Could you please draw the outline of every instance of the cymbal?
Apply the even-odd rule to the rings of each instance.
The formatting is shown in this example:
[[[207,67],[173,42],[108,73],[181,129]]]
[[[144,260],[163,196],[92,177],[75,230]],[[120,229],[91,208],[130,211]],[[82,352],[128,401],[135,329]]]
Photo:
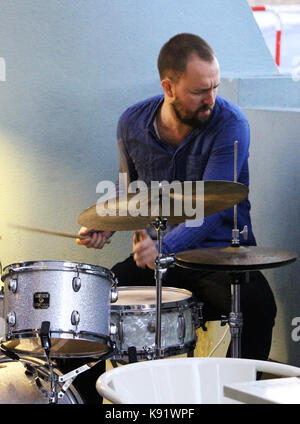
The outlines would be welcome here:
[[[296,253],[292,251],[267,248],[252,246],[240,246],[234,247],[230,246],[228,247],[219,248],[215,247],[191,250],[177,253],[175,256],[175,263],[179,266],[190,269],[203,270],[226,271],[249,271],[284,266],[296,261],[297,257]]]
[[[201,218],[208,216],[227,209],[237,204],[247,197],[249,191],[247,186],[242,184],[229,181],[192,181],[188,191],[184,183],[176,182],[176,189],[174,193],[162,190],[162,194],[154,194],[150,190],[142,190],[137,194],[129,194],[115,198],[115,207],[110,207],[112,199],[108,201],[94,205],[82,212],[78,217],[77,221],[80,225],[97,230],[116,231],[123,231],[143,229],[148,228],[157,217],[168,218],[168,225],[173,225],[178,224],[187,220],[198,219],[197,212],[198,205],[202,206],[201,213]],[[140,213],[138,212],[134,214],[130,213],[130,205],[135,203],[138,195]],[[185,206],[187,203],[195,209],[195,213],[185,212]],[[203,183],[203,191],[199,194],[197,183]],[[105,211],[105,215],[101,216],[98,214],[99,206]],[[157,205],[156,213],[153,213],[153,204]],[[165,208],[166,202],[169,206],[169,210],[166,212]],[[180,213],[178,211],[178,206],[181,206]]]

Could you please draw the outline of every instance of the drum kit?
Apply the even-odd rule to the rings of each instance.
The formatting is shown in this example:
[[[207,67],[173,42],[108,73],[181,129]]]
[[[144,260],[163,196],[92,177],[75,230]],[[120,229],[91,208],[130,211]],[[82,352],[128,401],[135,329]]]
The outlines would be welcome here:
[[[192,193],[193,200],[204,202],[204,217],[234,206],[234,225],[231,245],[223,248],[209,248],[186,251],[170,255],[162,253],[162,240],[167,226],[180,223],[191,217],[184,214],[177,216],[171,206],[170,216],[135,216],[120,214],[99,216],[96,205],[82,212],[77,219],[80,225],[97,230],[126,231],[152,227],[156,230],[158,245],[158,254],[155,264],[155,287],[118,287],[117,279],[110,270],[96,265],[62,261],[44,261],[15,263],[5,267],[1,278],[4,284],[2,296],[5,333],[0,342],[3,358],[0,362],[0,390],[7,391],[1,397],[4,403],[15,397],[15,402],[28,403],[83,403],[72,384],[75,378],[101,361],[108,359],[127,362],[160,359],[184,353],[192,354],[196,344],[196,329],[203,325],[202,304],[187,290],[162,286],[163,278],[171,265],[190,269],[203,270],[226,271],[231,284],[232,310],[223,322],[228,322],[231,335],[232,357],[241,357],[241,336],[243,321],[240,305],[240,285],[251,271],[282,266],[294,262],[297,257],[296,252],[241,245],[239,236],[247,237],[247,227],[240,231],[237,227],[237,204],[248,195],[248,187],[236,182],[236,173],[234,181],[204,181],[204,190],[200,200],[196,192]],[[89,362],[63,375],[55,365],[56,358],[90,358]],[[36,229],[36,231],[66,237],[76,237],[69,234]],[[145,198],[150,207],[151,195],[145,194]],[[117,203],[124,209],[124,203],[121,197]],[[26,400],[22,396],[22,391],[26,391]]]

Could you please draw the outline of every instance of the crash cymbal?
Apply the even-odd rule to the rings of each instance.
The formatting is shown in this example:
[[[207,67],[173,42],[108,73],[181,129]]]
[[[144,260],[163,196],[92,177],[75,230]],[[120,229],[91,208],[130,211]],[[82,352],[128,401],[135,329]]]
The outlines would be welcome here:
[[[239,246],[235,247],[229,246],[230,247],[218,248],[213,247],[180,252],[175,255],[175,261],[177,265],[188,269],[223,271],[248,271],[255,270],[278,267],[290,264],[297,259],[297,254],[292,251],[267,248],[252,246]]]
[[[194,181],[188,186],[184,183],[176,182],[174,193],[164,189],[158,194],[150,190],[142,190],[137,194],[130,194],[123,196],[92,206],[81,213],[78,217],[78,223],[83,226],[97,230],[128,231],[148,228],[156,217],[164,217],[168,219],[168,225],[173,225],[178,224],[187,220],[199,219],[199,213],[202,218],[227,209],[242,201],[248,194],[248,187],[242,184],[229,181]],[[102,216],[98,213],[101,209]],[[202,186],[202,190],[198,188]]]

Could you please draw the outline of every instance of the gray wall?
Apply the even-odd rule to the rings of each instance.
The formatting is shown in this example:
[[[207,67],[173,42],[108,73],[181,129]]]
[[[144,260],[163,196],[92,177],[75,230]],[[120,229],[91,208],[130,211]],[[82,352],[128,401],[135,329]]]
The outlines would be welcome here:
[[[131,233],[116,234],[112,243],[101,252],[80,247],[68,239],[59,239],[12,230],[5,223],[11,222],[63,231],[75,232],[79,229],[76,220],[78,214],[97,201],[96,186],[100,180],[115,180],[118,172],[118,155],[115,136],[117,120],[122,111],[131,104],[161,91],[156,66],[157,55],[162,44],[172,35],[185,31],[198,33],[211,42],[218,55],[224,75],[237,75],[276,74],[276,69],[246,0],[211,0],[207,1],[189,0],[187,5],[179,0],[51,0],[47,2],[38,0],[0,0],[1,11],[0,18],[0,55],[5,61],[6,81],[0,81],[0,133],[1,155],[0,180],[0,236],[0,260],[4,266],[17,261],[45,259],[69,260],[89,262],[109,267],[119,259],[124,257],[131,251]]]
[[[256,109],[245,109],[252,129],[252,143],[250,161],[251,183],[252,218],[258,243],[262,247],[293,250],[300,254],[300,197],[299,192],[300,170],[300,139],[299,135],[300,109],[296,112]],[[298,326],[300,318],[296,324],[292,325],[293,318],[300,317],[300,264],[299,260],[293,264],[280,268],[276,268],[264,272],[274,292],[278,310],[271,352],[270,357],[275,360],[300,366],[300,347]],[[293,331],[297,332],[297,338],[293,337]]]

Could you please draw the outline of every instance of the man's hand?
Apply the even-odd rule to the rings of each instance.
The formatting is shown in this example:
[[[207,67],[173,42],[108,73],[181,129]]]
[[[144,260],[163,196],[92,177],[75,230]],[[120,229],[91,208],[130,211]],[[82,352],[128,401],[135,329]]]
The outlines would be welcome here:
[[[155,269],[155,259],[157,258],[158,254],[154,241],[153,241],[145,230],[137,230],[134,235],[133,242],[133,247],[134,259],[137,266],[144,269],[147,265],[151,269]]]
[[[82,227],[78,233],[79,235],[88,236],[90,236],[88,238],[84,239],[76,239],[77,244],[86,246],[88,248],[95,248],[100,249],[104,246],[108,239],[112,234],[112,232],[110,231],[103,231],[95,230],[90,228]]]

